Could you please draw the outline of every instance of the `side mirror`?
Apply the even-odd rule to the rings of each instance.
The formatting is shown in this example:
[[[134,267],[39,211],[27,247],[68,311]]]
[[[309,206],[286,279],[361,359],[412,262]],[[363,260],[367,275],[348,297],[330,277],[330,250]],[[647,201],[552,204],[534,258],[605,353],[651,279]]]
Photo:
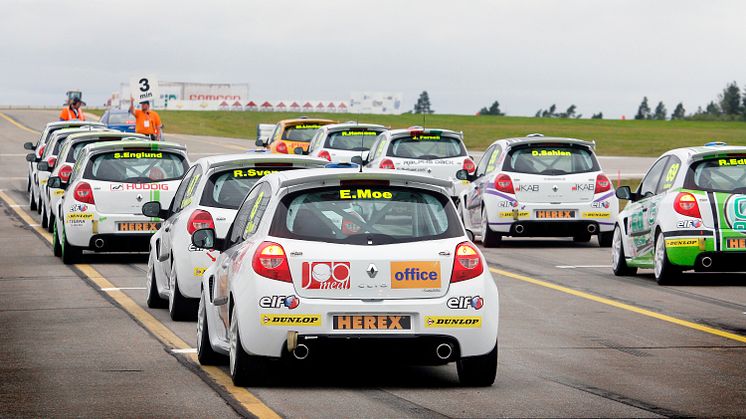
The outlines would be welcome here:
[[[191,235],[192,243],[196,248],[201,249],[206,249],[208,250],[217,249],[220,247],[217,245],[222,245],[222,240],[216,239],[215,230],[211,228],[206,228],[197,230]]]
[[[68,185],[68,183],[67,182],[63,182],[62,179],[57,176],[53,176],[48,179],[47,183],[47,187],[49,188],[62,189],[66,189]]]
[[[616,189],[616,196],[618,199],[629,200],[633,200],[633,195],[629,186],[620,186],[620,187]]]
[[[167,210],[162,210],[160,201],[152,201],[145,203],[142,207],[142,212],[144,216],[150,217],[164,219],[168,218]]]
[[[257,138],[255,142],[255,145],[258,147],[265,147],[266,145],[265,141],[261,138]]]
[[[27,161],[32,163],[37,162],[40,160],[38,159],[35,153],[30,153],[26,155],[26,159]]]
[[[306,154],[302,147],[295,147],[294,152],[294,154],[298,155],[302,155]]]
[[[27,142],[22,146],[27,150],[33,151],[35,150],[35,146],[34,145],[32,142]]]
[[[459,169],[456,173],[455,177],[459,180],[468,180],[469,174],[466,169]]]
[[[364,161],[362,157],[360,156],[353,156],[350,161],[352,163],[362,166],[364,163]]]
[[[39,171],[43,171],[47,172],[51,171],[51,169],[47,161],[39,161],[41,162],[37,163],[37,168]]]

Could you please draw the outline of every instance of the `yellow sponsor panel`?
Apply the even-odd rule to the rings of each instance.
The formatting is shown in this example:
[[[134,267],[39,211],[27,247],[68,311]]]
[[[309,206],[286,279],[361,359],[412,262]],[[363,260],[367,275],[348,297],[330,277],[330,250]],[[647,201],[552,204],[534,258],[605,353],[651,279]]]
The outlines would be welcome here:
[[[700,239],[694,238],[686,238],[684,239],[666,239],[666,247],[695,247],[699,246]]]
[[[530,212],[528,211],[515,211],[517,212],[509,211],[499,212],[499,217],[502,218],[513,218],[514,214],[519,218],[526,218],[530,216]]]
[[[583,212],[582,215],[583,218],[610,218],[610,212]]]
[[[321,326],[321,317],[319,314],[301,315],[268,314],[264,314],[260,316],[260,321],[263,326]]]
[[[64,195],[64,190],[60,189],[54,191],[54,196],[60,196]]]
[[[478,316],[425,316],[424,324],[426,328],[481,328],[482,324],[482,318]]]
[[[68,213],[66,217],[67,220],[73,220],[77,219],[82,220],[88,220],[93,219],[93,214],[91,213]]]
[[[404,262],[390,262],[391,282],[391,289],[436,289],[441,287],[441,270],[439,261],[408,261]]]
[[[199,276],[199,277],[203,276],[204,273],[206,269],[205,267],[195,267],[194,270],[194,276]]]

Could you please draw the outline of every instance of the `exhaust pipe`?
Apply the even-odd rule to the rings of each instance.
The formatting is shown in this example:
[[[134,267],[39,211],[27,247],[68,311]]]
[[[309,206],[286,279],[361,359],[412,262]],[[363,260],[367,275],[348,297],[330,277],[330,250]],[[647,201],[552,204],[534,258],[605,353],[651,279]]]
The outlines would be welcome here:
[[[704,256],[701,261],[701,265],[705,268],[709,268],[712,266],[713,262],[711,258],[712,257]]]
[[[94,246],[99,249],[103,248],[105,243],[103,239],[99,238],[97,238],[94,242]]]
[[[589,224],[587,227],[587,232],[591,234],[595,233],[597,229],[596,225],[594,224]]]
[[[441,360],[446,360],[450,358],[453,352],[453,348],[452,348],[451,344],[446,343],[442,343],[436,347],[436,356]]]
[[[525,227],[521,224],[517,224],[514,229],[517,234],[523,234],[524,230],[525,232]]]
[[[293,352],[292,352],[294,357],[298,360],[303,360],[307,358],[309,356],[310,352],[309,348],[304,344],[303,345],[302,343],[297,345]]]

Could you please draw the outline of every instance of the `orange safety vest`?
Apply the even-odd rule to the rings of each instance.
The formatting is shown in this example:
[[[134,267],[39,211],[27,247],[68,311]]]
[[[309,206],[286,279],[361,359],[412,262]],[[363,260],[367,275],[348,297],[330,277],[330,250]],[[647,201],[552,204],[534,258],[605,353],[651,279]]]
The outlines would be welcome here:
[[[83,110],[77,110],[77,116],[75,111],[71,109],[71,106],[67,106],[61,110],[59,118],[64,121],[74,120],[78,120],[85,121],[85,116]]]
[[[157,134],[159,133],[161,122],[159,116],[155,111],[151,110],[147,112],[137,109],[134,112],[134,116],[136,120],[136,133],[148,135]]]

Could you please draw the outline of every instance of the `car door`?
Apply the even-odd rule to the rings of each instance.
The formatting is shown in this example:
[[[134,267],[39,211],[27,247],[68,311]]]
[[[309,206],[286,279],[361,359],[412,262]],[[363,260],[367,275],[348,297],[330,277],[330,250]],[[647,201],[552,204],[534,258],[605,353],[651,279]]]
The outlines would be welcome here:
[[[658,204],[662,197],[659,187],[671,156],[663,156],[649,169],[638,189],[639,199],[635,202],[630,202],[628,210],[630,215],[626,221],[628,234],[631,242],[630,248],[634,251],[633,257],[647,259],[652,259],[654,247],[654,230],[657,218]]]
[[[192,181],[197,170],[201,169],[199,165],[195,165],[186,174],[179,186],[169,208],[169,218],[165,220],[162,224],[161,242],[156,244],[159,246],[158,253],[158,261],[165,262],[170,258],[171,252],[172,235],[174,230],[174,222],[180,217],[185,195],[189,186],[192,185]],[[167,278],[170,274],[171,268],[171,263],[166,263],[163,267]]]
[[[488,174],[495,170],[497,159],[502,149],[497,145],[491,145],[485,152],[477,165],[475,174],[476,178],[471,183],[468,188],[464,205],[466,212],[466,222],[471,229],[481,225],[481,210],[484,190],[488,185]]]

